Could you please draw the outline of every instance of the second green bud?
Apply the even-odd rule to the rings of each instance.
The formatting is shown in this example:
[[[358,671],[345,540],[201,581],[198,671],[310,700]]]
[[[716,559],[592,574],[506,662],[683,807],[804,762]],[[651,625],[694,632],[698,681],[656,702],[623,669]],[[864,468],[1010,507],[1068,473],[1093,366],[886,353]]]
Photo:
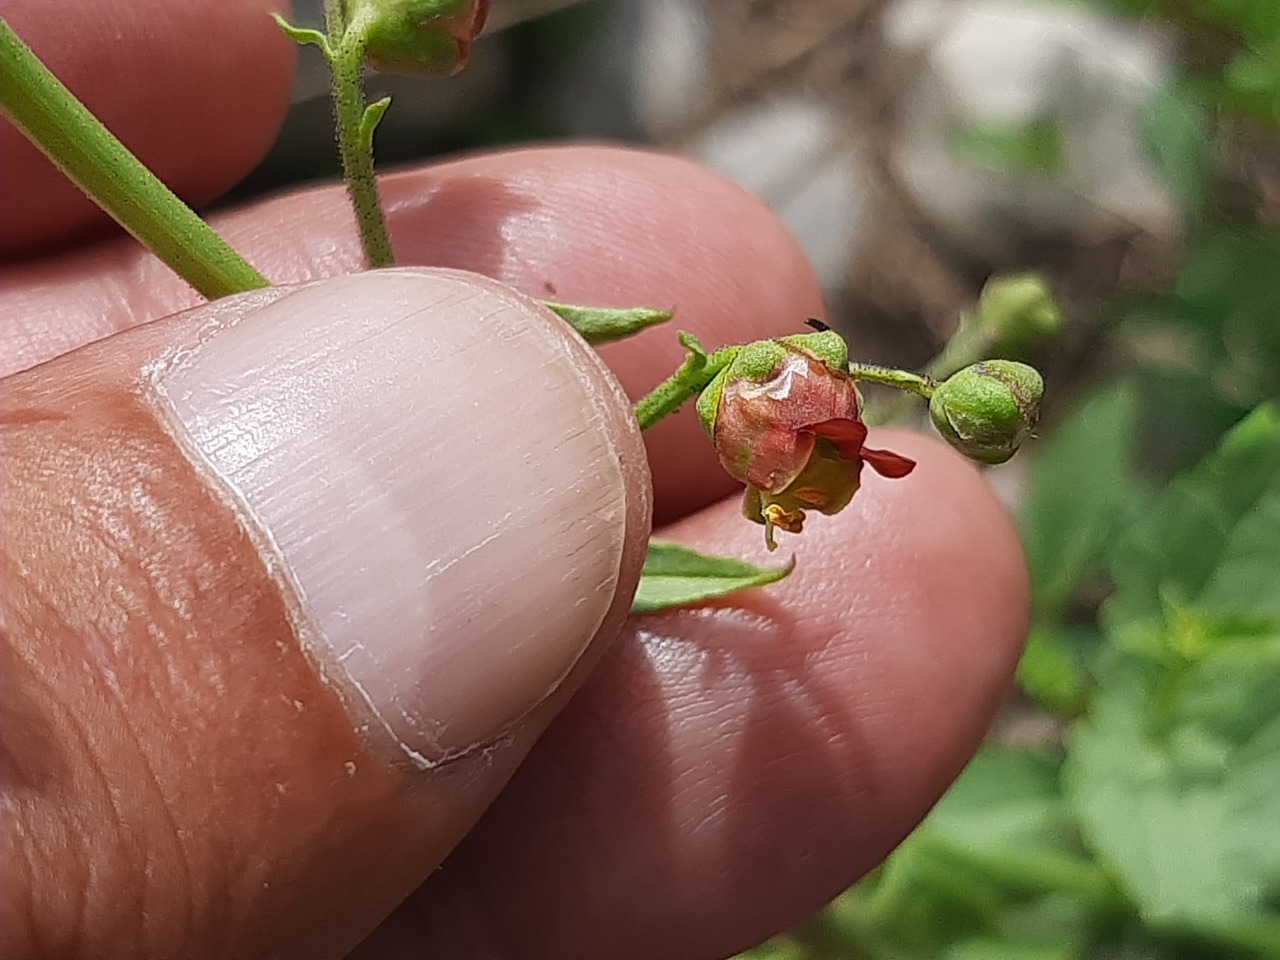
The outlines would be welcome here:
[[[962,369],[937,387],[930,400],[930,415],[937,430],[953,447],[973,459],[986,464],[999,464],[1008,460],[1030,434],[1039,418],[1039,408],[1044,386],[1040,374],[1029,365],[1007,360],[988,360]]]

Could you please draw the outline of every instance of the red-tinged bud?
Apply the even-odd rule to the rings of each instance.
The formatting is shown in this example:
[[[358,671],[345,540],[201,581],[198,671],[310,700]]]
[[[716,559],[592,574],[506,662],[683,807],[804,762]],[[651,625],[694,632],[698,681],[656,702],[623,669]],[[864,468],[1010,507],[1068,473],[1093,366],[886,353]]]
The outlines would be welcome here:
[[[887,477],[902,477],[911,471],[915,462],[894,453],[864,448],[868,428],[861,422],[859,398],[853,378],[803,347],[803,337],[750,346],[722,372],[702,396],[714,404],[714,414],[702,417],[710,429],[720,461],[728,473],[748,486],[743,511],[750,520],[765,524],[768,547],[775,548],[774,528],[799,533],[808,509],[831,515],[846,507],[859,487],[863,462]]]
[[[364,40],[366,60],[379,71],[412,75],[457,73],[466,65],[472,43],[482,30],[490,8],[490,0],[351,0],[348,20]]]

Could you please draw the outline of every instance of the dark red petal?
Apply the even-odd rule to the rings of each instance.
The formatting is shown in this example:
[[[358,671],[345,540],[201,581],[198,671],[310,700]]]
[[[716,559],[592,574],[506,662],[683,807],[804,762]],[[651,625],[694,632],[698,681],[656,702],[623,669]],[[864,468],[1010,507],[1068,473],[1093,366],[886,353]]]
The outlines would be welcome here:
[[[864,447],[861,452],[862,459],[878,473],[889,478],[901,478],[909,474],[916,467],[916,462],[908,458],[889,451],[866,448]]]
[[[841,458],[849,460],[856,460],[865,453],[863,446],[869,430],[862,422],[847,418],[837,418],[823,421],[800,428],[819,437],[832,441],[838,448]]]

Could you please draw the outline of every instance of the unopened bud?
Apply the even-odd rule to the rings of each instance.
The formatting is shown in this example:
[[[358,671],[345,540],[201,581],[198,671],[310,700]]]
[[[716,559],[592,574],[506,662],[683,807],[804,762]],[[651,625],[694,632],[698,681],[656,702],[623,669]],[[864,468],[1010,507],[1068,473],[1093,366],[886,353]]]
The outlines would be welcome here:
[[[1028,365],[1006,360],[988,360],[965,368],[944,381],[934,392],[930,402],[930,413],[937,430],[952,446],[972,459],[988,464],[998,464],[1007,461],[1031,432],[1039,418],[1039,406],[1043,391],[1043,381],[1039,373]]]
[[[996,277],[989,281],[983,290],[977,310],[980,321],[989,338],[986,342],[999,350],[1020,354],[1035,343],[1054,334],[1061,328],[1063,321],[1062,315],[1053,297],[1047,280],[1039,274],[1024,273]]]
[[[366,60],[375,68],[384,72],[414,75],[454,74],[466,65],[472,43],[483,28],[491,0],[350,0],[349,22],[364,40]]]

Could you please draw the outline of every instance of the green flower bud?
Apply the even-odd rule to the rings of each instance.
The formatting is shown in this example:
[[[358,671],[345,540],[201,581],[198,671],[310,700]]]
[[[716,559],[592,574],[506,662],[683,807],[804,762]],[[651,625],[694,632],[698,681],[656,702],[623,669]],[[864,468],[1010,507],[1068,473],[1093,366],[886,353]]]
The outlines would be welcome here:
[[[992,278],[984,287],[977,309],[979,319],[992,345],[1003,351],[1021,353],[1033,344],[1056,333],[1062,327],[1063,317],[1053,297],[1047,280],[1038,273],[1022,273]]]
[[[364,41],[366,59],[375,68],[384,72],[414,75],[454,74],[466,65],[472,42],[482,29],[488,14],[490,0],[350,0],[348,21]]]
[[[1043,381],[1039,373],[1028,365],[1006,360],[991,360],[972,365],[951,376],[936,389],[930,401],[930,413],[937,430],[951,445],[969,457],[986,464],[998,464],[1007,461],[1031,432],[1039,418],[1039,406],[1043,391]]]

